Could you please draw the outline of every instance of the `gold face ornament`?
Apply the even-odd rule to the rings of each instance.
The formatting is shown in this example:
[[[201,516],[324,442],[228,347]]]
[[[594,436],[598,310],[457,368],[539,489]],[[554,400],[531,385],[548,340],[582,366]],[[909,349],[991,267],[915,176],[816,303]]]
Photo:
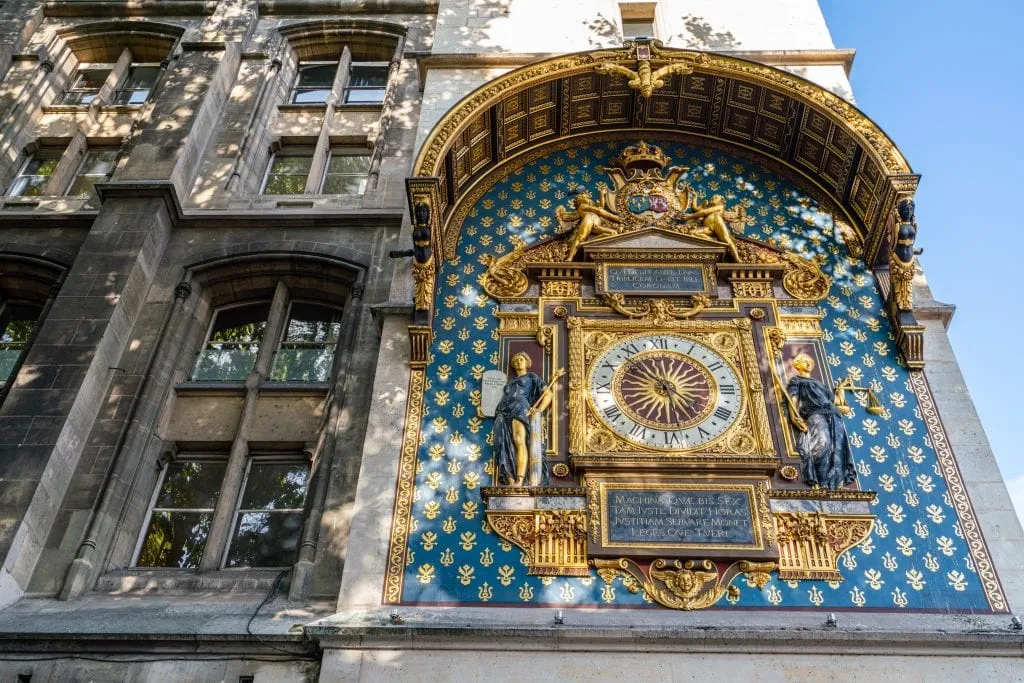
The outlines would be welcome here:
[[[726,432],[742,414],[743,391],[738,372],[729,361],[705,344],[685,336],[672,334],[643,334],[623,340],[603,352],[590,366],[588,398],[595,415],[612,431],[633,444],[658,450],[681,451],[696,449],[708,444]]]

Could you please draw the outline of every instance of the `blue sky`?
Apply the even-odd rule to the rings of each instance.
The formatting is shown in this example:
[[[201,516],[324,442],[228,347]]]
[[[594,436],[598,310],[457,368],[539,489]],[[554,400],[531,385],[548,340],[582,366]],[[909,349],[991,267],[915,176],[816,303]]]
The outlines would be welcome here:
[[[920,259],[936,298],[958,306],[949,331],[954,349],[1019,514],[1024,518],[1024,463],[1015,429],[1021,424],[1018,382],[1024,382],[1019,350],[1024,326],[1017,297],[1022,293],[1024,238],[1020,208],[1024,140],[1016,123],[1022,119],[1024,56],[1019,47],[1019,32],[1024,23],[1024,2],[1005,0],[988,0],[968,4],[946,0],[821,0],[821,5],[836,47],[857,49],[851,78],[858,106],[889,134],[923,178],[917,195],[918,245],[926,250]]]

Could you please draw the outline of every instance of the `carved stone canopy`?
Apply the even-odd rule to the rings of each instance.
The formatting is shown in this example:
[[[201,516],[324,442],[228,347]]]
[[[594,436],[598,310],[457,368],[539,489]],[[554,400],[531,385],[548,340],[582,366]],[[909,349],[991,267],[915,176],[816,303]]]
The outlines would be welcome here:
[[[883,247],[887,222],[893,216],[897,197],[912,195],[918,181],[902,154],[878,126],[848,102],[820,86],[784,71],[730,56],[664,48],[658,41],[629,41],[624,48],[577,53],[556,57],[514,70],[478,88],[447,113],[429,135],[415,164],[413,175],[436,182],[439,231],[434,240],[445,258],[452,258],[469,200],[480,180],[512,157],[580,134],[624,131],[692,134],[751,149],[806,176],[823,189],[863,230],[864,258],[873,264]]]

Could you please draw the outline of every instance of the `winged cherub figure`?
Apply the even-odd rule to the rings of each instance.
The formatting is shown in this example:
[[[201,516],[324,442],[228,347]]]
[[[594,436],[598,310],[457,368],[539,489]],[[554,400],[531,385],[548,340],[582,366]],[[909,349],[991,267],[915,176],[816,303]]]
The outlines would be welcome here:
[[[701,219],[701,227],[692,233],[697,236],[713,239],[726,245],[731,256],[737,262],[741,261],[735,242],[725,220],[745,220],[745,209],[741,206],[734,211],[727,211],[725,200],[722,195],[717,194],[712,196],[710,202],[705,203],[691,213],[683,214],[686,220]]]
[[[556,216],[561,224],[574,224],[566,259],[568,261],[572,260],[581,243],[589,239],[593,236],[609,236],[619,234],[616,229],[605,224],[606,222],[618,225],[622,223],[621,218],[607,209],[600,206],[592,200],[587,192],[578,192],[573,199],[574,211],[566,211],[562,206],[556,207]]]
[[[674,63],[652,70],[649,60],[640,60],[637,72],[633,71],[618,64],[610,63],[603,63],[594,68],[597,73],[619,74],[629,79],[628,85],[631,89],[638,90],[643,97],[648,98],[653,94],[654,90],[665,86],[665,78],[671,74],[676,73],[685,75],[693,72],[693,67],[685,63]]]

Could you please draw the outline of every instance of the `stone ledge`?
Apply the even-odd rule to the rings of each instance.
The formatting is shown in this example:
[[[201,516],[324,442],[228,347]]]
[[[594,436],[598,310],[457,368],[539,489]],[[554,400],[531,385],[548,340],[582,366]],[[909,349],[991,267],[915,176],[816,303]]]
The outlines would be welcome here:
[[[304,653],[302,625],[330,613],[334,601],[289,602],[282,596],[261,607],[267,591],[228,592],[208,590],[155,595],[125,594],[93,592],[78,600],[24,599],[0,612],[0,652],[63,652],[108,650],[113,647],[120,651],[156,652],[161,648],[196,651],[209,647],[262,648],[246,631],[251,616],[260,607],[258,615],[252,620],[251,629],[261,639],[280,643]]]
[[[715,652],[787,652],[835,654],[837,641],[847,643],[845,654],[949,654],[960,656],[1024,657],[1024,633],[1010,628],[1010,615],[836,612],[838,627],[826,627],[827,611],[718,609],[695,612],[680,612],[660,609],[526,608],[504,607],[482,608],[422,608],[397,606],[403,625],[390,625],[390,612],[379,608],[339,613],[306,625],[306,632],[326,648],[367,649],[422,649],[513,650]],[[564,625],[552,623],[557,610],[562,612]]]
[[[330,619],[305,626],[305,632],[325,649],[370,650],[427,650],[623,652],[662,652],[667,653],[724,652],[732,654],[799,652],[806,654],[836,654],[841,642],[843,655],[866,654],[902,655],[948,655],[962,657],[1024,657],[1024,634],[1009,630],[983,630],[952,632],[940,630],[874,630],[819,626],[814,628],[777,625],[773,627],[751,628],[738,625],[709,627],[653,626],[622,626],[614,627],[563,625],[559,626],[475,626],[466,624],[340,627],[322,626]]]

